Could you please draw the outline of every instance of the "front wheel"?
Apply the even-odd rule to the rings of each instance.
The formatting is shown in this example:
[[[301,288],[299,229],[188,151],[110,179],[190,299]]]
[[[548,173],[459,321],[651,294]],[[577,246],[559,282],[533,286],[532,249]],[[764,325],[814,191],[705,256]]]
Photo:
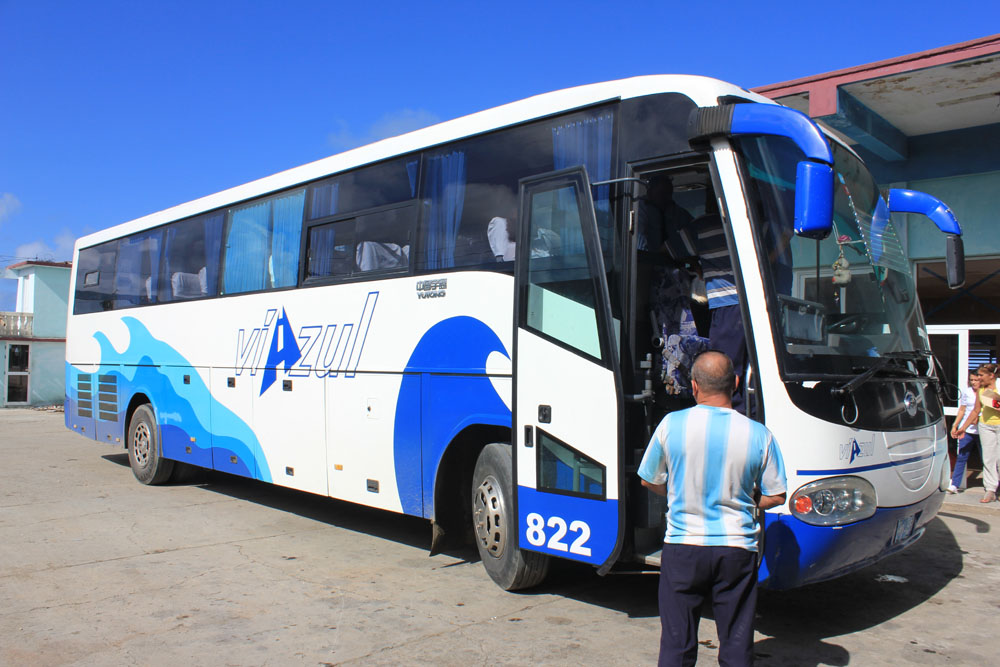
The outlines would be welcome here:
[[[170,476],[174,467],[174,461],[162,457],[158,429],[152,410],[147,403],[138,407],[133,414],[129,424],[127,439],[130,466],[136,479],[143,484],[150,485],[163,484]]]
[[[505,444],[494,443],[486,446],[479,455],[474,470],[472,489],[472,508],[475,540],[483,564],[490,577],[504,590],[516,590],[536,586],[544,580],[549,566],[549,558],[542,554],[516,548],[516,526],[512,512],[513,493],[511,447]]]

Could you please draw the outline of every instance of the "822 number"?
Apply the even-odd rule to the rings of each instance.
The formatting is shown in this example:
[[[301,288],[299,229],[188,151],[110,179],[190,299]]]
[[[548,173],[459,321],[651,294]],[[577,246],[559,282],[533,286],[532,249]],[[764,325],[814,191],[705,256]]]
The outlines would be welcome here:
[[[526,516],[527,528],[525,532],[526,539],[532,546],[539,547],[545,545],[548,549],[590,557],[591,549],[585,545],[590,537],[591,531],[590,527],[585,521],[575,520],[568,525],[563,517],[553,516],[546,521],[539,513],[531,513]],[[568,532],[576,533],[577,537],[569,544],[563,541]],[[546,527],[556,529],[550,537],[546,535]]]

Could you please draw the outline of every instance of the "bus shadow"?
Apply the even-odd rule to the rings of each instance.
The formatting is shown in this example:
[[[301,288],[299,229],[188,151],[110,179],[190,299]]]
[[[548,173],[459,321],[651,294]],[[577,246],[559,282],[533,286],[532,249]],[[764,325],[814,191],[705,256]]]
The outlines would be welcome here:
[[[755,629],[766,637],[755,644],[758,665],[849,665],[851,654],[834,640],[838,636],[862,632],[885,623],[925,603],[935,604],[933,597],[953,579],[962,576],[963,552],[949,529],[939,517],[927,524],[924,537],[909,549],[859,571],[831,581],[787,591],[761,590]],[[184,470],[172,484],[195,486],[214,493],[300,516],[307,519],[429,551],[431,530],[428,521],[209,470]],[[630,618],[653,618],[658,616],[657,588],[659,579],[655,572],[615,572],[601,578],[590,565],[556,559],[544,584],[515,594],[524,596],[555,595],[627,614]],[[444,550],[443,554],[458,561],[450,566],[480,561],[474,545],[463,543]],[[103,456],[107,461],[128,467],[127,452]],[[964,515],[941,514],[976,522]],[[709,608],[704,617],[713,618]]]
[[[760,591],[755,630],[766,637],[755,643],[756,664],[766,666],[797,665],[849,665],[851,656],[847,650],[835,641],[836,637],[865,631],[890,621],[923,604],[941,604],[933,597],[952,580],[962,576],[963,553],[951,531],[939,517],[927,524],[925,536],[909,549],[859,571],[834,580],[787,591]],[[632,617],[654,617],[658,615],[656,574],[613,574],[600,578],[588,566],[560,563],[544,585],[525,594],[541,593],[559,595],[622,612]],[[704,617],[712,618],[711,609],[705,609]]]
[[[430,550],[431,525],[427,520],[348,502],[221,472],[187,465],[180,465],[165,485],[194,487],[209,492],[295,515],[314,521],[391,541],[418,549]],[[444,551],[447,555],[464,560],[479,559],[474,545],[471,550],[463,547]],[[128,453],[102,455],[105,460],[129,468]]]

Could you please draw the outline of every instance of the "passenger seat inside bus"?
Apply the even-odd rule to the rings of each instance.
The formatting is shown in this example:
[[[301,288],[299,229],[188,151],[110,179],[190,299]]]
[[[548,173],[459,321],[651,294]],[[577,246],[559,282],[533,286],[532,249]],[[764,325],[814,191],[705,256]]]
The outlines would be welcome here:
[[[171,283],[172,295],[174,299],[187,299],[200,297],[207,294],[207,285],[206,268],[203,267],[196,273],[174,272],[171,276]]]

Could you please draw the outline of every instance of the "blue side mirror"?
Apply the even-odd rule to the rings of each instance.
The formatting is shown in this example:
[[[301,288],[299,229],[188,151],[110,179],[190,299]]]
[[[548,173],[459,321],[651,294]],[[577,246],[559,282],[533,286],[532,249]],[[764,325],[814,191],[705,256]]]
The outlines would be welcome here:
[[[894,213],[918,213],[930,218],[943,233],[961,236],[962,232],[960,225],[951,210],[939,199],[929,194],[917,191],[902,189],[890,189],[888,202],[889,210]]]
[[[955,290],[965,284],[965,273],[964,243],[961,236],[962,230],[956,218],[949,208],[939,199],[926,193],[904,189],[890,189],[888,207],[892,213],[914,213],[921,214],[931,219],[940,230],[946,234],[946,259],[948,286]]]
[[[807,158],[797,165],[794,221],[795,233],[809,238],[820,239],[827,237],[832,230],[834,182],[832,165],[834,160],[829,143],[817,125],[805,114],[796,110],[776,105],[755,103],[747,103],[694,109],[689,117],[688,134],[692,145],[704,142],[714,136],[762,135],[791,138]]]
[[[794,216],[794,230],[797,235],[813,239],[825,239],[832,230],[833,204],[833,170],[830,165],[804,160],[797,164]]]

